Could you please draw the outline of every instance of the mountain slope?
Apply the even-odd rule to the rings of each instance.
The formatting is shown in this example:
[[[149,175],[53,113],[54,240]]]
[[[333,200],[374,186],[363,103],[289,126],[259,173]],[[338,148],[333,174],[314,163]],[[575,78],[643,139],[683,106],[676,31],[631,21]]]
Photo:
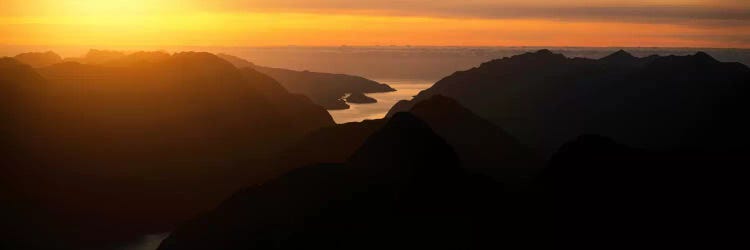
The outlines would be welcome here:
[[[409,113],[426,122],[436,134],[443,138],[454,148],[460,159],[462,166],[470,173],[481,174],[489,176],[513,189],[524,189],[529,183],[527,178],[539,171],[543,164],[538,155],[502,129],[488,121],[477,116],[450,98],[436,95],[415,105]],[[357,123],[341,124],[312,132],[300,142],[284,153],[284,158],[292,165],[308,164],[319,162],[343,162],[359,148],[368,136],[380,129],[389,121],[388,119],[370,120]]]
[[[323,106],[328,109],[346,109],[350,107],[341,99],[348,93],[374,93],[395,91],[390,86],[360,77],[342,74],[335,74],[304,71],[296,71],[292,70],[259,66],[238,57],[224,54],[218,55],[239,68],[250,67],[260,72],[268,75],[280,82],[287,89],[293,93],[303,94],[309,97],[316,103]]]
[[[655,56],[636,58],[622,50],[602,59],[570,58],[544,50],[491,61],[469,70],[455,73],[439,81],[432,87],[422,92],[412,101],[398,103],[390,113],[407,110],[413,105],[434,95],[442,95],[453,98],[478,115],[502,126],[524,143],[549,153],[564,142],[581,134],[592,133],[608,136],[626,144],[649,149],[667,150],[681,148],[701,148],[709,150],[721,150],[712,146],[740,147],[749,134],[743,126],[749,125],[735,115],[748,107],[746,100],[750,78],[750,69],[739,63],[720,63],[704,53],[687,56]],[[713,131],[722,135],[712,135]]]
[[[460,169],[458,158],[446,142],[432,132],[428,125],[409,113],[398,113],[380,129],[368,138],[345,164],[319,165],[300,168],[264,185],[250,188],[237,193],[218,208],[179,228],[164,241],[159,250],[223,248],[228,249],[294,249],[302,247],[322,247],[338,249],[380,249],[396,245],[409,248],[428,247],[466,248],[511,246],[522,241],[515,237],[521,231],[510,219],[498,227],[499,219],[516,202],[504,206],[501,186],[486,179],[469,176]],[[516,213],[516,218],[525,217]]]
[[[49,239],[48,243],[73,248],[96,247],[143,234],[163,231],[201,211],[209,208],[239,187],[268,178],[275,171],[266,162],[278,152],[310,131],[335,124],[327,112],[304,97],[287,93],[275,80],[251,69],[239,70],[227,62],[209,53],[185,52],[171,55],[159,53],[137,54],[112,66],[106,64],[92,65],[68,62],[53,65],[35,70],[11,59],[1,59],[0,66],[3,94],[12,94],[13,98],[3,99],[3,126],[12,125],[2,131],[3,142],[2,155],[14,155],[2,159],[3,183],[20,198],[54,217],[38,222],[21,222],[42,230],[54,230],[57,241]],[[39,239],[47,238],[39,232]],[[21,244],[31,244],[21,239]]]

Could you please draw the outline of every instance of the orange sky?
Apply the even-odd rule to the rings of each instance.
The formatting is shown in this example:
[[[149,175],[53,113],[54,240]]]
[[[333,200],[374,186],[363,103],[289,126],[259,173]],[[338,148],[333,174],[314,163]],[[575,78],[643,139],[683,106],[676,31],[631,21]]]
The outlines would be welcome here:
[[[750,48],[750,0],[635,0],[625,1],[603,0],[596,1],[572,0],[543,1],[539,0],[386,0],[372,1],[332,0],[252,0],[248,1],[146,0],[1,0],[4,6],[0,10],[0,45],[130,47],[145,46],[271,46],[296,45],[327,46],[350,45],[454,45],[477,46],[612,46],[625,47],[650,46],[673,47],[737,47]]]

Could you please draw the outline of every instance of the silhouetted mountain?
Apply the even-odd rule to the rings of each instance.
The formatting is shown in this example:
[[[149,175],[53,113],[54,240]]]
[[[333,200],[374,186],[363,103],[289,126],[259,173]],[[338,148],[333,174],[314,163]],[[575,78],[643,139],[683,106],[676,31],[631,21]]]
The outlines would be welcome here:
[[[338,124],[334,126],[322,128],[310,133],[299,142],[288,149],[282,155],[283,159],[290,162],[289,166],[296,167],[302,165],[316,163],[338,163],[345,162],[364,142],[368,137],[381,128],[387,121],[387,119],[380,119],[376,120],[367,120],[360,122],[342,124]]]
[[[623,50],[619,50],[615,52],[614,53],[600,59],[602,61],[609,63],[622,63],[627,64],[639,59],[631,54]]]
[[[41,67],[47,66],[58,63],[62,62],[63,59],[57,54],[51,51],[46,52],[34,52],[22,53],[13,57],[18,61],[36,68]]]
[[[26,201],[52,217],[39,222],[21,221],[17,225],[28,225],[29,230],[18,230],[32,235],[37,229],[54,230],[51,234],[62,241],[49,240],[48,244],[74,248],[97,247],[110,241],[127,239],[147,233],[163,231],[203,210],[211,207],[239,187],[269,178],[275,172],[266,162],[278,152],[311,131],[334,124],[330,114],[303,96],[290,94],[273,79],[251,69],[239,70],[224,60],[208,53],[185,52],[172,55],[146,52],[126,56],[97,65],[66,62],[38,69],[39,74],[29,67],[7,58],[0,60],[1,94],[13,96],[2,101],[3,139],[11,138],[9,145],[3,145],[2,159],[3,185]],[[21,250],[30,242],[19,240]]]
[[[409,112],[423,120],[440,136],[446,140],[456,151],[460,158],[463,166],[468,172],[490,176],[514,189],[524,188],[528,185],[529,177],[535,174],[543,165],[541,158],[504,131],[490,122],[480,118],[451,99],[437,95],[419,103]],[[284,153],[285,159],[289,161],[291,166],[321,162],[342,162],[361,146],[364,140],[374,132],[382,127],[389,119],[380,119],[353,123],[341,124],[316,131],[310,134],[296,146]]]
[[[361,104],[370,103],[377,103],[377,100],[373,98],[369,97],[362,93],[358,92],[354,93],[352,93],[345,98],[345,101],[349,103],[357,103]]]
[[[750,68],[738,63],[720,63],[704,53],[687,56],[676,56],[636,58],[621,50],[602,59],[567,58],[544,49],[537,52],[524,54],[483,63],[480,67],[455,73],[439,81],[432,87],[422,92],[412,101],[398,103],[390,113],[407,110],[416,103],[438,94],[453,98],[477,114],[503,127],[526,144],[549,153],[565,141],[578,135],[589,133],[606,135],[626,144],[649,149],[700,148],[710,150],[723,150],[714,147],[740,148],[750,137],[747,130],[748,122],[736,115],[748,108],[747,97]]]
[[[316,103],[323,106],[327,109],[348,109],[349,107],[342,98],[348,93],[373,93],[394,91],[396,90],[387,85],[356,76],[305,71],[296,71],[292,70],[259,66],[240,58],[234,56],[223,54],[218,55],[239,68],[251,67],[260,72],[268,75],[280,82],[288,90],[293,93],[303,94],[309,97]]]
[[[455,100],[439,95],[435,95],[415,105],[409,112],[426,121],[435,132],[446,140],[456,151],[459,156],[464,167],[473,173],[478,173],[489,176],[504,183],[509,188],[525,187],[531,175],[534,175],[543,164],[540,156],[535,153],[501,128],[484,119],[479,117],[459,104]]]
[[[332,118],[326,110],[315,104],[306,96],[299,94],[291,94],[275,80],[268,76],[250,68],[240,69],[244,78],[250,83],[252,83],[252,87],[264,95],[268,101],[272,103],[282,117],[291,121],[290,124],[297,130],[307,132],[320,128],[332,126]]]
[[[185,249],[287,249],[320,247],[338,249],[380,249],[396,246],[408,248],[496,248],[513,246],[536,247],[536,242],[515,245],[524,241],[516,237],[519,231],[528,234],[511,219],[500,225],[500,218],[505,217],[517,203],[503,203],[502,189],[494,182],[462,173],[458,158],[445,141],[431,131],[428,125],[409,113],[399,113],[366,140],[357,152],[344,164],[310,166],[295,170],[271,182],[239,192],[216,209],[177,229],[160,246],[160,250]],[[527,218],[516,213],[515,218]]]

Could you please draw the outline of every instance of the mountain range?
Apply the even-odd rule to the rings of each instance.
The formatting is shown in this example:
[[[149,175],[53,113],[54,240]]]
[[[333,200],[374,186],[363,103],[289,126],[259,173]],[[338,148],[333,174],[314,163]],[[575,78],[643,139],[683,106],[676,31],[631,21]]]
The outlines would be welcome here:
[[[750,76],[750,68],[742,64],[720,62],[701,52],[688,56],[652,56],[637,58],[622,50],[601,59],[571,58],[545,50],[490,61],[472,69],[457,72],[437,82],[410,101],[402,101],[393,107],[389,114],[407,110],[413,105],[434,95],[441,95],[452,98],[485,119],[500,125],[528,145],[549,154],[569,139],[582,134],[598,134],[607,136],[628,145],[655,150],[674,150],[692,148],[726,150],[741,148],[748,137],[747,120],[738,115],[748,107],[746,95]]]
[[[448,76],[410,100],[397,103],[385,118],[336,125],[329,114],[310,97],[294,93],[272,75],[248,62],[201,52],[140,52],[136,53],[94,52],[91,63],[70,60],[54,63],[23,63],[13,58],[0,58],[0,164],[0,202],[11,205],[0,207],[0,247],[12,249],[118,249],[118,243],[146,234],[172,231],[159,248],[163,250],[204,249],[390,248],[525,249],[573,247],[586,249],[652,247],[720,247],[742,233],[721,224],[740,226],[748,138],[746,114],[750,69],[743,64],[719,62],[708,55],[635,57],[622,50],[600,59],[573,58],[543,50],[485,62],[477,67]]]
[[[152,52],[131,54],[107,65],[98,65],[64,62],[36,69],[10,58],[0,60],[0,87],[3,97],[1,105],[3,125],[2,175],[0,179],[8,194],[14,194],[9,203],[36,207],[40,210],[22,209],[23,216],[9,212],[3,231],[6,237],[17,236],[14,247],[23,248],[24,244],[40,244],[41,249],[49,248],[47,244],[72,245],[81,248],[110,240],[124,240],[153,231],[163,231],[211,206],[238,188],[271,175],[274,170],[266,168],[264,162],[311,131],[335,124],[326,110],[301,95],[290,94],[275,80],[252,69],[240,69],[210,53],[186,52],[171,54]],[[44,242],[32,238],[50,239]],[[188,187],[196,191],[185,192]],[[91,237],[79,237],[84,233]]]
[[[160,246],[160,250],[221,248],[232,249],[290,249],[307,247],[383,249],[388,247],[485,249],[490,248],[538,249],[565,246],[593,249],[643,246],[712,246],[725,245],[712,239],[735,235],[711,217],[730,220],[742,212],[738,200],[746,151],[736,142],[745,139],[734,123],[741,118],[721,116],[743,108],[741,99],[727,99],[745,95],[747,68],[743,65],[720,63],[701,53],[687,57],[657,57],[635,58],[622,50],[599,60],[568,58],[545,50],[486,63],[481,67],[449,76],[414,99],[400,104],[384,119],[338,125],[315,131],[285,155],[307,158],[309,162],[330,162],[326,164],[302,165],[262,185],[240,191],[213,210],[176,229]],[[547,154],[542,143],[530,148],[502,123],[483,113],[497,109],[538,111],[524,107],[487,105],[500,96],[510,98],[505,88],[524,94],[508,101],[543,103],[542,92],[554,104],[560,105],[550,119],[556,123],[539,124],[541,134],[562,138],[570,133],[583,132],[565,139],[559,148]],[[682,113],[691,108],[700,108],[693,115],[711,115],[716,119],[706,123],[693,123]],[[582,133],[595,125],[610,125],[607,136]],[[684,137],[679,136],[712,134],[719,136],[737,132],[738,138]],[[535,121],[533,114],[518,113],[514,117],[532,117],[515,122]],[[666,121],[675,126],[675,131],[660,130]],[[636,99],[613,99],[613,95],[628,96]],[[614,140],[610,134],[637,146]],[[718,126],[731,130],[717,132]],[[697,240],[684,241],[685,235]],[[696,128],[682,132],[688,125]],[[653,113],[644,115],[648,106]],[[660,135],[667,131],[678,135]],[[652,126],[630,126],[647,123]],[[691,102],[689,97],[702,97]]]

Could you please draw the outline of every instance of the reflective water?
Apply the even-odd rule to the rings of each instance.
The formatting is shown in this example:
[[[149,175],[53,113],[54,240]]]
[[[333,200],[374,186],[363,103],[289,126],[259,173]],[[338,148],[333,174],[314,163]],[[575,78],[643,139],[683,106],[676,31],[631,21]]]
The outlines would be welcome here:
[[[379,93],[365,94],[368,96],[377,99],[378,103],[368,104],[356,104],[348,103],[351,107],[345,110],[333,110],[329,111],[336,123],[357,122],[368,119],[376,119],[383,118],[394,104],[400,100],[409,100],[423,90],[430,87],[435,82],[427,80],[418,80],[397,79],[393,80],[375,80],[387,84],[397,90],[396,92]]]

